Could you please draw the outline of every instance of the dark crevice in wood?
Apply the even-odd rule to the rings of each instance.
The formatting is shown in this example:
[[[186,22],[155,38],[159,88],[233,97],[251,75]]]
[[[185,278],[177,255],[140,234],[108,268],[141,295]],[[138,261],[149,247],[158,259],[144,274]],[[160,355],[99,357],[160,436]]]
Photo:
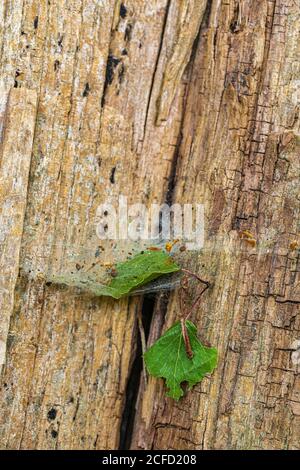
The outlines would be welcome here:
[[[191,82],[191,78],[193,66],[203,31],[208,27],[211,12],[212,4],[212,0],[208,0],[206,6],[200,26],[192,47],[192,51],[189,62],[186,66],[186,71],[188,76],[186,88],[183,100],[183,104],[182,108],[180,129],[178,135],[176,146],[174,151],[168,185],[165,201],[167,204],[171,205],[173,201],[173,197],[176,187],[176,176],[178,163],[179,161],[181,145],[183,137],[184,119],[186,108],[187,98],[189,90],[189,86]]]
[[[131,448],[136,415],[138,404],[138,395],[141,389],[140,385],[143,372],[143,363],[140,337],[138,339],[136,353],[126,389],[126,400],[121,425],[119,450],[126,450]],[[174,152],[169,176],[169,180],[164,202],[169,205],[172,205],[176,187],[176,177],[178,164],[180,160],[180,152],[183,135],[184,121],[187,99],[192,71],[194,62],[203,31],[208,27],[212,4],[212,0],[208,0],[201,24],[199,30],[192,47],[192,52],[188,63],[186,67],[188,78],[185,93],[184,93],[180,127]],[[166,292],[163,294],[157,294],[156,298],[145,296],[142,311],[143,324],[145,331],[146,341],[148,338],[152,321],[158,321],[162,330],[168,308],[170,293]],[[152,79],[145,121],[145,129],[147,124],[147,120],[155,77],[163,41],[170,3],[168,2],[158,55]],[[159,316],[159,320],[153,318],[156,312]]]
[[[138,333],[137,338],[137,345],[132,367],[128,380],[126,391],[126,398],[120,429],[120,433],[119,450],[126,450],[130,449],[136,412],[136,407],[141,378],[143,375],[143,366],[142,349],[140,336]],[[146,295],[144,298],[142,307],[142,319],[146,340],[148,339],[152,319],[155,307],[155,297]]]
[[[182,133],[182,126],[181,126],[176,145],[174,155],[172,161],[171,169],[169,177],[168,186],[165,199],[165,203],[169,205],[172,205],[176,184],[176,179],[177,167],[179,158],[182,139],[183,134]]]
[[[175,202],[174,199],[176,188],[176,178],[178,166],[180,163],[180,153],[182,145],[187,99],[189,92],[195,59],[200,43],[202,35],[208,27],[212,6],[212,0],[208,0],[198,32],[193,44],[190,58],[185,68],[186,80],[186,84],[182,107],[180,127],[170,169],[168,185],[165,197],[165,203],[171,205]],[[131,385],[129,379],[127,390],[127,400],[129,403],[125,405],[125,410],[128,405],[131,415],[130,431],[127,435],[126,446],[121,448],[122,442],[120,440],[120,449],[130,449],[134,436],[134,428],[136,425],[136,412],[139,405],[137,402],[138,394],[140,387],[140,379],[142,372],[142,363],[139,372],[139,376],[136,380],[137,389],[135,399],[130,402],[129,398],[129,390]],[[159,321],[159,330],[162,330],[165,322],[165,318],[167,314],[170,295],[168,291],[162,295],[157,293],[155,304],[151,314],[148,319],[150,327],[153,321]],[[145,123],[145,129],[146,127],[148,110],[151,97],[150,92]],[[154,319],[155,312],[159,317],[159,319]],[[156,71],[159,58],[159,53],[155,70]],[[154,71],[152,86],[154,82],[155,73]],[[161,39],[161,47],[163,40],[163,33]],[[167,12],[165,22],[167,18]],[[146,337],[148,338],[148,332]]]
[[[112,84],[115,72],[115,70],[121,60],[110,53],[108,56],[106,67],[105,78],[104,86],[101,101],[101,106],[103,109],[105,102],[105,98],[107,91],[108,86]]]

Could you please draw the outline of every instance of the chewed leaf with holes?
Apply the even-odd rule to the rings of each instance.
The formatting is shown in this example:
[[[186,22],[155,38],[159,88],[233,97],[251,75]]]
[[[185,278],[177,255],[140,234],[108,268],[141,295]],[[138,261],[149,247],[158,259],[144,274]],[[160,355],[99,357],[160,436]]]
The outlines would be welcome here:
[[[62,275],[58,275],[52,276],[49,280],[55,283],[81,288],[90,292],[98,296],[110,296],[116,299],[129,295],[135,289],[163,275],[179,271],[180,267],[175,263],[171,256],[162,250],[153,251],[148,250],[138,254],[132,258],[124,262],[117,264],[114,269],[115,275],[106,285],[100,282],[95,276],[88,273],[77,273]]]
[[[187,328],[193,353],[193,358],[189,359],[186,352],[182,334],[180,321],[176,323],[148,349],[144,355],[145,364],[150,375],[157,377],[161,377],[166,379],[166,385],[168,390],[166,395],[178,401],[184,394],[180,384],[187,381],[190,390],[196,383],[200,382],[207,373],[211,373],[217,365],[217,350],[214,348],[209,348],[202,345],[197,337],[197,329],[195,325],[189,321],[186,321]]]

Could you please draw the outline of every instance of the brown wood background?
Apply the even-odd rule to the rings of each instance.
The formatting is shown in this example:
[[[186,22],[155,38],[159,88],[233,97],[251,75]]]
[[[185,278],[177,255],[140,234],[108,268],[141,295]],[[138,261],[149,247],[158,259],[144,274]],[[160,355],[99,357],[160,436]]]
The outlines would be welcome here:
[[[115,449],[119,446],[149,449],[298,449],[300,434],[300,380],[297,348],[300,340],[299,285],[299,215],[300,5],[298,0],[128,0],[123,2],[110,0],[2,0],[0,7],[1,46],[0,109],[1,140],[0,175],[0,354],[5,358],[1,377],[0,448],[13,449]],[[195,260],[194,270],[209,270],[213,286],[193,320],[198,324],[202,340],[218,347],[220,355],[218,369],[178,403],[164,397],[164,382],[150,379],[146,388],[142,378],[137,341],[137,312],[143,307],[140,299],[112,301],[87,297],[56,288],[22,274],[27,260],[37,266],[51,264],[52,252],[46,248],[58,240],[82,245],[89,241],[97,206],[106,199],[116,203],[121,192],[136,202],[204,202],[208,249]],[[178,316],[176,294],[156,299],[150,327],[149,344]],[[250,230],[258,241],[254,249],[238,241],[239,230]],[[143,313],[151,315],[149,301]],[[215,240],[225,239],[221,249]],[[268,254],[262,247],[269,243]]]

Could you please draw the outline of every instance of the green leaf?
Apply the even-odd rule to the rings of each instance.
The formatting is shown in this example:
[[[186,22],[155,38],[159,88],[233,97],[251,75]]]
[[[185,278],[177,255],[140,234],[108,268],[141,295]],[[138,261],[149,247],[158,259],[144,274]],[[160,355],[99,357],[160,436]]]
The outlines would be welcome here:
[[[185,321],[193,353],[193,359],[188,358],[185,348],[180,322],[176,322],[164,335],[160,337],[148,351],[144,355],[145,364],[150,375],[165,378],[168,389],[167,396],[179,400],[184,394],[180,384],[187,381],[189,389],[202,380],[205,374],[212,372],[217,364],[217,349],[203,346],[197,338],[197,329],[195,325],[189,321]]]
[[[103,295],[109,295],[117,299],[126,295],[136,288],[145,284],[157,278],[162,275],[178,271],[180,268],[166,252],[160,250],[158,251],[153,251],[147,250],[122,263],[116,265],[117,276],[113,278],[109,285],[103,291]]]
[[[180,270],[180,268],[174,261],[170,255],[161,250],[153,251],[147,250],[122,263],[118,263],[115,268],[116,276],[112,278],[109,284],[105,285],[95,278],[95,276],[88,273],[76,273],[52,276],[49,280],[56,283],[81,288],[90,292],[98,296],[109,296],[118,299],[127,295],[137,288],[165,274],[172,273]]]

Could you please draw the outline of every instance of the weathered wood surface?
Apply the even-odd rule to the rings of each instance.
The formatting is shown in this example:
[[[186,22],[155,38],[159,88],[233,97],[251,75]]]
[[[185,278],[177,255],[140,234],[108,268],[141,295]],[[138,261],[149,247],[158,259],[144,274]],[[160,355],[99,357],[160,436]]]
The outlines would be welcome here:
[[[11,313],[13,309],[14,299],[13,295],[19,268],[19,258],[25,211],[27,199],[27,190],[32,150],[33,136],[36,112],[36,92],[32,90],[13,88],[9,94],[4,86],[2,90],[3,109],[5,114],[2,118],[2,133],[1,156],[0,217],[0,238],[1,242],[0,281],[0,361],[1,367],[5,360],[5,353]]]
[[[299,253],[293,243],[299,235],[299,138],[300,2],[292,0],[201,1],[161,0],[150,2],[129,0],[121,10],[119,0],[28,0],[13,2],[6,0],[0,4],[1,45],[1,78],[3,125],[0,176],[0,195],[8,182],[5,176],[7,165],[18,169],[18,161],[8,162],[8,140],[16,136],[16,147],[24,136],[24,160],[31,165],[27,189],[25,167],[22,187],[12,220],[17,219],[14,256],[7,257],[6,244],[1,241],[1,268],[10,273],[5,278],[7,297],[1,292],[1,335],[6,336],[10,311],[6,359],[1,378],[0,448],[114,449],[118,447],[127,385],[136,350],[138,300],[105,301],[63,291],[23,274],[22,268],[29,259],[37,269],[54,261],[50,245],[58,240],[88,245],[93,234],[95,211],[103,200],[116,202],[120,193],[147,204],[155,201],[204,202],[207,238],[227,240],[221,251],[214,247],[195,261],[195,267],[213,266],[213,286],[194,318],[205,342],[210,342],[220,350],[219,369],[178,403],[165,399],[162,381],[150,380],[147,387],[141,382],[133,435],[127,439],[133,448],[207,448],[299,448],[300,384],[295,349],[299,336]],[[158,298],[148,341],[152,342],[178,315],[176,295],[171,295],[167,306]],[[251,230],[258,242],[255,250],[238,240],[238,230]],[[18,102],[14,110],[6,99],[7,93]],[[267,241],[272,248],[267,254],[262,247]],[[17,126],[9,117],[19,113]],[[12,160],[17,150],[11,149]]]

